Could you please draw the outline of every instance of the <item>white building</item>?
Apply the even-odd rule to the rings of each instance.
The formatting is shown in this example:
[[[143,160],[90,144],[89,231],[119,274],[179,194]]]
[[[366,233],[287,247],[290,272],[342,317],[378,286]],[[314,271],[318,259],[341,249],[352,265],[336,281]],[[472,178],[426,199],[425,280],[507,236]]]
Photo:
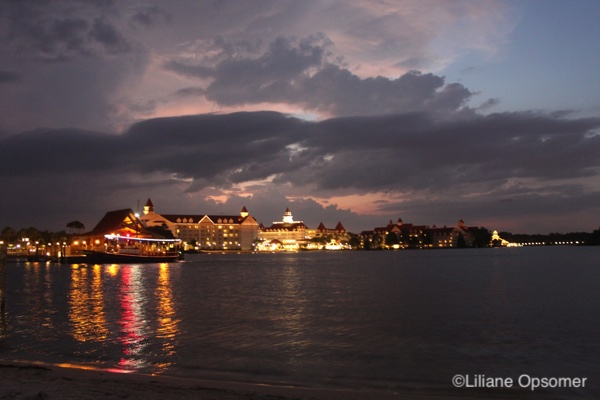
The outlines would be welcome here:
[[[294,221],[293,216],[289,208],[286,208],[283,216],[282,221],[277,221],[267,228],[261,225],[258,231],[258,237],[261,242],[258,250],[281,250],[294,251],[299,249],[302,244],[305,244],[308,237],[308,227],[301,221]]]
[[[175,237],[180,239],[189,246],[194,246],[201,250],[253,250],[253,242],[258,238],[258,223],[249,213],[244,206],[239,215],[178,214],[156,214],[152,203],[149,198],[144,208],[144,215],[139,218],[148,227],[156,226],[168,228]]]

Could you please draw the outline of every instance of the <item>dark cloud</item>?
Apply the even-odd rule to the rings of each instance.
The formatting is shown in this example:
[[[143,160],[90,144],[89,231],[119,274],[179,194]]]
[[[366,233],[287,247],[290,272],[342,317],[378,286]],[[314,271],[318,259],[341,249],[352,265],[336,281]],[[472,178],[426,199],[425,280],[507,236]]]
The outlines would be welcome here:
[[[7,176],[30,177],[34,176],[60,174],[76,170],[82,173],[87,173],[95,171],[105,171],[111,163],[106,159],[108,155],[118,150],[118,144],[115,136],[106,134],[73,129],[52,130],[48,129],[39,129],[34,131],[26,132],[3,139],[0,158],[9,167],[0,175]]]
[[[293,40],[279,37],[269,45],[268,49],[259,55],[247,53],[240,57],[229,57],[212,65],[214,60],[204,63],[191,63],[185,60],[172,60],[164,64],[165,69],[185,76],[211,81],[204,90],[195,92],[220,105],[231,106],[265,102],[297,104],[307,109],[325,111],[337,116],[362,115],[382,115],[394,113],[430,110],[440,113],[449,113],[460,109],[473,94],[459,83],[445,84],[444,78],[430,73],[425,74],[415,71],[407,73],[395,79],[382,77],[360,78],[338,62],[330,61],[333,57],[327,50],[330,42],[325,35],[316,35],[300,40]],[[227,42],[216,41],[212,50],[228,54],[232,53]],[[177,94],[190,94],[190,89],[182,89]]]
[[[172,18],[171,14],[162,8],[157,6],[145,6],[139,8],[135,13],[129,20],[130,24],[147,28],[149,28],[157,25],[171,22]]]
[[[0,84],[17,82],[21,80],[21,77],[16,73],[5,71],[0,71]]]
[[[178,90],[175,94],[176,96],[185,97],[195,97],[204,95],[205,91],[203,88],[197,87],[188,87]]]
[[[486,111],[491,108],[499,104],[500,102],[500,100],[496,98],[492,98],[485,101],[478,107],[477,108],[478,111]]]
[[[196,78],[208,78],[213,76],[214,72],[211,68],[198,65],[187,65],[186,63],[175,61],[172,61],[165,63],[164,68],[167,70],[183,75]]]
[[[143,177],[156,177],[147,181],[162,187],[169,187],[192,196],[210,188],[236,190],[237,184],[256,182],[255,193],[265,189],[262,180],[273,179],[273,184],[287,188],[288,192],[324,198],[334,195],[388,193],[388,203],[377,203],[381,210],[418,214],[416,208],[431,209],[432,216],[444,205],[461,217],[506,216],[508,212],[499,214],[496,209],[500,199],[512,199],[510,206],[502,205],[506,210],[514,211],[526,201],[533,207],[536,202],[549,205],[539,208],[549,212],[550,206],[568,208],[597,196],[600,188],[584,186],[578,179],[599,176],[600,135],[592,133],[600,127],[599,119],[573,119],[533,113],[505,113],[460,120],[440,121],[425,113],[402,114],[386,116],[339,118],[318,122],[309,122],[272,112],[248,112],[225,115],[203,115],[152,119],[135,124],[120,136],[76,130],[36,130],[5,138],[0,142],[0,157],[5,165],[0,174],[3,179],[61,179],[61,175],[81,177],[83,186],[97,186],[97,182],[113,182],[116,186],[106,193],[113,193],[120,188],[147,187]],[[126,183],[135,177],[133,185]]]
[[[309,122],[272,112],[246,112],[226,115],[203,115],[152,119],[135,124],[120,136],[76,130],[36,130],[4,139],[0,155],[8,166],[0,172],[7,175],[65,171],[74,163],[82,171],[109,170],[122,163],[139,172],[163,172],[194,179],[218,179],[224,185],[262,179],[277,174],[277,181],[300,185],[311,184],[322,190],[349,188],[363,192],[384,190],[421,189],[433,186],[440,188],[463,184],[505,180],[509,178],[566,179],[595,175],[600,164],[596,156],[600,150],[600,136],[591,133],[600,126],[599,119],[568,119],[530,113],[506,113],[455,121],[438,121],[423,113],[402,114],[379,117],[359,117],[339,118],[318,122]]]
[[[89,37],[101,44],[107,53],[113,55],[121,53],[126,53],[131,51],[132,47],[128,41],[124,37],[115,27],[114,25],[102,18],[95,18],[92,29],[89,32]]]
[[[441,226],[445,225],[454,226],[459,219],[464,219],[469,224],[515,232],[542,233],[597,229],[598,221],[589,218],[600,211],[600,190],[585,191],[578,185],[551,185],[541,188],[537,186],[533,187],[517,181],[513,187],[498,187],[489,193],[475,196],[471,193],[457,191],[448,196],[438,198],[432,197],[425,200],[408,198],[379,205],[379,211],[391,215],[402,217],[404,221]],[[587,227],[582,227],[582,221],[588,221]]]
[[[69,61],[79,56],[98,56],[104,54],[112,55],[131,51],[132,47],[129,41],[109,19],[117,13],[111,2],[80,2],[62,1],[50,3],[49,2],[8,2],[1,7],[4,16],[3,21],[7,26],[10,45],[18,53],[44,61]]]
[[[0,96],[0,106],[7,111],[1,127],[14,132],[41,127],[59,128],[72,126],[90,129],[119,131],[132,122],[152,115],[181,114],[180,107],[186,110],[238,110],[245,105],[272,103],[279,111],[290,105],[296,110],[324,116],[377,115],[425,111],[448,114],[464,108],[472,93],[460,84],[445,82],[443,77],[429,73],[411,72],[392,78],[379,76],[367,77],[356,75],[363,66],[345,61],[344,54],[334,54],[333,49],[340,49],[327,34],[319,31],[321,24],[311,25],[309,30],[294,25],[301,16],[331,19],[336,12],[328,6],[290,2],[232,3],[225,4],[194,2],[123,5],[119,2],[107,1],[84,2],[68,0],[0,3],[0,19],[4,29],[0,49],[3,53],[3,71],[18,71],[21,85],[10,92],[6,91]],[[361,15],[354,31],[345,27],[331,30],[331,35],[341,42],[359,36],[372,41],[379,53],[397,47],[394,18],[372,16],[369,7],[339,6],[349,15]],[[403,38],[414,45],[410,34]],[[179,75],[176,79],[165,71]]]
[[[3,63],[0,83],[13,82],[17,84],[4,85],[0,98],[0,106],[4,111],[1,123],[3,128],[14,132],[41,127],[59,128],[74,126],[105,130],[112,130],[124,120],[131,123],[130,115],[124,115],[128,108],[118,102],[123,96],[115,96],[123,85],[134,84],[143,75],[148,61],[149,53],[128,28],[122,10],[117,10],[111,1],[86,2],[64,0],[52,2],[36,1],[18,2],[0,2],[0,24],[3,28],[0,50],[3,54]]]

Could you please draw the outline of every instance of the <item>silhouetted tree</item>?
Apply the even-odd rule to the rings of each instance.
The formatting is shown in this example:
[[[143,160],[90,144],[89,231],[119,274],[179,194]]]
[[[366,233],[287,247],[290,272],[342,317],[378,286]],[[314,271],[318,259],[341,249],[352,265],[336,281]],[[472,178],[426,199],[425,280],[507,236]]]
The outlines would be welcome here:
[[[324,236],[316,236],[311,238],[310,240],[311,242],[325,245],[326,244],[331,240],[331,235],[326,235]]]
[[[348,242],[350,246],[354,249],[359,248],[360,246],[360,239],[356,234],[352,234],[350,239]]]
[[[473,230],[473,247],[489,247],[491,240],[492,235],[490,231],[484,227],[480,227]]]
[[[390,232],[386,234],[385,242],[386,246],[391,247],[395,245],[399,244],[399,239],[395,232]]]
[[[457,248],[463,248],[467,247],[466,241],[462,233],[459,233],[457,240],[457,245],[456,243]]]
[[[66,227],[70,229],[70,233],[72,234],[76,232],[82,232],[85,228],[84,224],[79,221],[75,220],[77,221],[72,221],[67,224]]]
[[[588,241],[587,244],[596,246],[600,245],[600,229],[596,230],[594,230],[590,236]]]
[[[30,227],[28,228],[19,230],[17,233],[17,241],[23,238],[27,238],[32,242],[38,241],[42,239],[42,235],[40,231],[39,232],[36,228]]]
[[[161,226],[152,226],[145,229],[150,232],[154,235],[160,238],[171,239],[175,238],[173,234],[166,224],[163,223]]]
[[[1,240],[5,242],[6,243],[15,243],[17,239],[17,232],[11,227],[8,226],[4,228],[0,234]]]

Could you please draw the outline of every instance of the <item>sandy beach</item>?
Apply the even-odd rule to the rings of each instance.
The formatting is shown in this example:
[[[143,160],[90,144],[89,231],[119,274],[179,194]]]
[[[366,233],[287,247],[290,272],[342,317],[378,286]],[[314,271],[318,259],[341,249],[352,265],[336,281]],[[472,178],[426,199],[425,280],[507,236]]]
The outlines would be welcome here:
[[[468,397],[437,394],[404,393],[391,393],[280,386],[205,380],[137,374],[126,374],[100,370],[91,370],[72,367],[12,362],[0,362],[0,399],[32,400],[37,399],[112,399],[151,400],[176,399],[226,400],[393,400],[413,399],[418,400],[452,399],[457,400],[475,399],[475,397]]]

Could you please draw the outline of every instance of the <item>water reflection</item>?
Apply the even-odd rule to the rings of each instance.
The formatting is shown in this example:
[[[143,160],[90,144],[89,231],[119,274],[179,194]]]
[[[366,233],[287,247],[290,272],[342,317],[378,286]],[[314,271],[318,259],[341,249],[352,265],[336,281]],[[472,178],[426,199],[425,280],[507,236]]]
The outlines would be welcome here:
[[[162,340],[162,352],[165,361],[155,365],[161,370],[166,370],[172,363],[171,361],[176,352],[175,350],[176,338],[179,334],[179,330],[178,326],[180,321],[176,317],[176,313],[174,305],[172,288],[170,278],[169,265],[165,263],[159,266],[158,284],[155,292],[155,296],[157,300],[157,338]]]
[[[76,341],[75,355],[92,357],[94,361],[107,362],[101,358],[108,354],[117,359],[109,366],[122,372],[141,371],[161,372],[172,366],[172,358],[175,354],[180,321],[177,317],[169,268],[167,263],[155,266],[127,265],[100,265],[88,266],[75,264],[69,267],[68,324],[67,334]],[[51,288],[51,273],[42,274],[37,272],[26,274],[25,290],[30,302],[44,300],[47,305],[53,298]],[[43,287],[44,292],[39,296],[32,295],[36,290]],[[50,322],[44,322],[44,326],[49,326],[56,320],[50,315]],[[44,310],[43,305],[37,303],[33,310]],[[44,319],[38,314],[39,321]]]
[[[298,351],[302,351],[307,345],[306,330],[306,302],[307,304],[306,293],[301,284],[301,278],[296,268],[292,267],[286,267],[282,272],[281,280],[282,300],[283,300],[282,307],[283,312],[277,320],[280,325],[279,330],[290,336],[287,338],[290,346],[296,347]]]
[[[120,329],[119,340],[123,348],[123,356],[120,360],[119,367],[125,370],[139,370],[147,366],[148,362],[145,352],[145,349],[148,344],[148,326],[144,316],[145,292],[142,280],[142,267],[138,265],[123,266],[121,277],[120,294],[121,317],[119,321]]]
[[[70,306],[69,318],[72,328],[72,335],[78,342],[86,342],[91,341],[102,342],[106,340],[109,332],[106,319],[102,280],[102,268],[99,264],[91,267],[91,278],[90,275],[90,269],[74,264],[71,269],[71,279],[69,299],[69,308]]]
[[[73,267],[64,265],[46,266],[20,263],[9,266],[6,315],[9,331],[0,348],[1,357],[90,365],[149,373],[165,371],[173,375],[212,377],[220,372],[239,380],[277,381],[310,385],[386,389],[421,387],[443,388],[458,368],[502,376],[519,364],[534,376],[561,376],[567,364],[573,376],[600,376],[597,360],[598,349],[600,272],[597,249],[571,249],[522,249],[517,256],[509,252],[498,266],[490,265],[497,252],[483,250],[483,259],[458,251],[412,252],[300,253],[295,264],[276,255],[204,256],[175,265]],[[598,389],[593,389],[579,398],[599,399]],[[42,329],[42,321],[47,314],[54,329]],[[571,398],[580,393],[557,394],[562,398]],[[102,343],[105,328],[107,337]]]
[[[27,325],[25,329],[35,337],[47,336],[43,332],[54,332],[55,326],[55,316],[57,312],[54,304],[55,300],[51,294],[46,293],[51,290],[52,281],[50,278],[50,266],[36,262],[34,263],[26,263],[23,267],[26,272],[22,285],[23,300],[29,310],[27,314],[22,316],[23,320]]]
[[[112,264],[107,267],[107,271],[110,276],[114,277],[117,275],[118,271],[118,265],[116,264]]]
[[[52,290],[51,290],[53,282],[52,267],[48,264],[44,264],[45,268],[43,268],[44,272],[43,287],[44,287],[43,294],[44,298],[44,302],[47,312],[43,313],[43,318],[42,327],[45,329],[54,329],[54,323],[53,312],[55,312],[56,308],[54,304],[54,296]]]

